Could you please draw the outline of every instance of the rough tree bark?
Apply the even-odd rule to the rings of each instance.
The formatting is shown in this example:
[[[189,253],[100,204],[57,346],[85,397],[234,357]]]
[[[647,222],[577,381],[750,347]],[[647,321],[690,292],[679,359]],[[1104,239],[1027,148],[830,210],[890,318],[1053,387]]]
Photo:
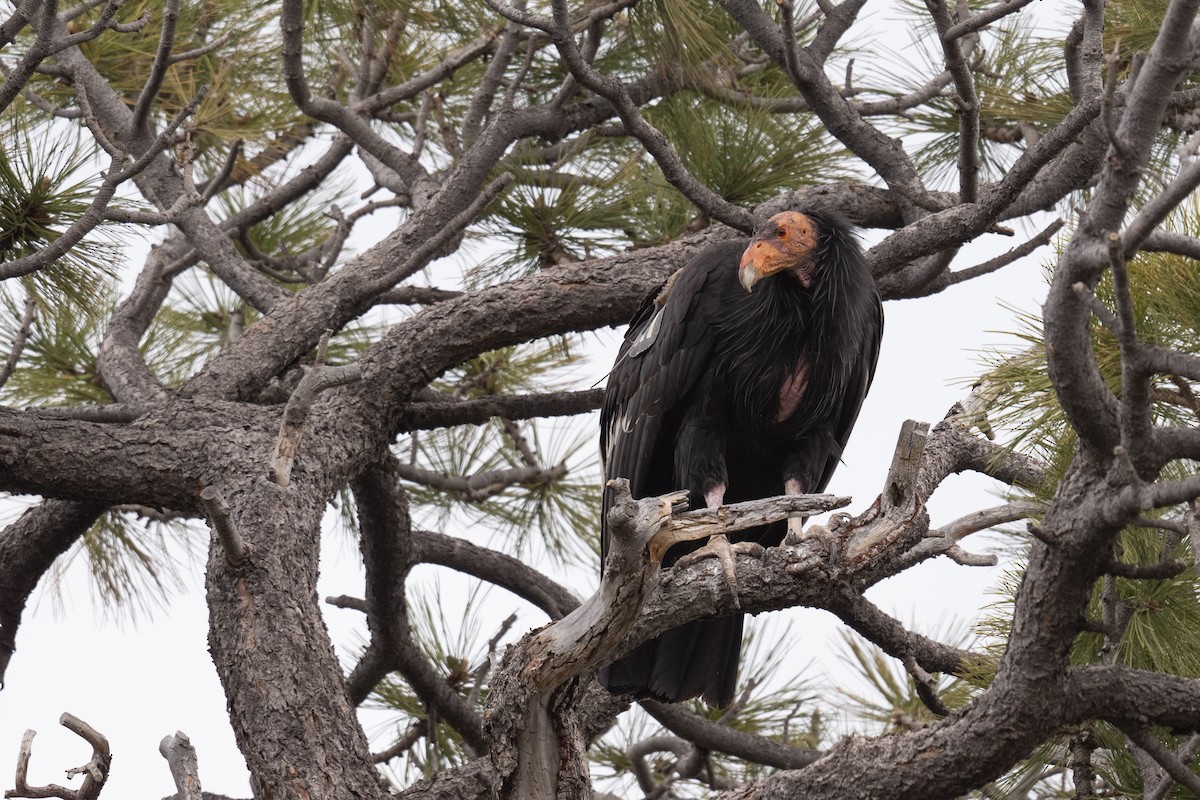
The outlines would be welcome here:
[[[889,234],[866,254],[885,299],[923,297],[1000,268],[1048,243],[1062,222],[984,265],[953,266],[962,245],[1047,207],[1085,203],[1056,266],[1043,316],[1051,380],[1080,448],[1048,504],[1013,504],[934,530],[923,505],[947,476],[970,469],[1026,489],[1042,484],[1047,466],[972,433],[987,418],[986,390],[931,428],[907,425],[879,498],[833,518],[819,537],[738,564],[741,610],[753,613],[802,605],[827,609],[906,666],[938,721],[884,738],[851,737],[825,752],[772,743],[677,709],[648,708],[683,740],[781,768],[766,778],[730,789],[721,797],[953,798],[998,778],[1062,726],[1103,719],[1126,733],[1170,779],[1190,784],[1176,754],[1155,746],[1148,725],[1200,731],[1200,681],[1108,664],[1072,667],[1069,656],[1097,581],[1116,572],[1112,545],[1122,528],[1155,509],[1178,507],[1200,496],[1200,479],[1162,479],[1169,463],[1200,458],[1199,429],[1155,422],[1150,392],[1156,375],[1200,382],[1197,357],[1137,340],[1126,263],[1142,250],[1200,255],[1200,241],[1159,228],[1200,182],[1192,155],[1153,200],[1133,206],[1166,119],[1196,111],[1197,0],[1170,0],[1153,46],[1125,67],[1104,53],[1104,2],[1087,0],[1063,51],[1074,107],[1053,125],[1024,124],[1019,154],[992,180],[980,164],[982,31],[1026,5],[1003,2],[982,10],[927,0],[942,62],[919,91],[866,100],[830,60],[866,2],[819,3],[810,20],[794,20],[792,5],[725,0],[721,26],[736,28],[704,61],[625,71],[604,58],[622,44],[635,0],[580,6],[487,1],[487,30],[447,46],[438,63],[399,78],[395,44],[423,21],[367,15],[356,23],[359,64],[343,53],[323,68],[305,4],[286,0],[272,36],[283,57],[262,80],[285,94],[297,125],[248,161],[205,140],[208,91],[180,78],[183,67],[231,41],[201,38],[180,53],[177,1],[141,21],[127,20],[119,0],[64,10],[51,0],[23,0],[0,17],[0,114],[17,102],[82,127],[110,159],[101,188],[57,246],[15,256],[0,236],[0,279],[43,273],[103,220],[165,230],[125,297],[109,314],[95,356],[95,380],[108,404],[0,406],[0,490],[44,498],[0,533],[0,682],[12,657],[22,612],[40,576],[110,508],[129,504],[211,524],[206,581],[210,648],[257,798],[388,798],[355,709],[388,674],[401,675],[429,714],[455,731],[468,760],[401,791],[406,798],[590,797],[587,749],[630,704],[594,684],[594,667],[677,624],[736,611],[711,562],[660,575],[656,561],[666,531],[704,536],[729,520],[669,516],[671,498],[621,502],[612,521],[617,541],[599,593],[585,600],[510,556],[412,525],[403,481],[437,483],[402,464],[391,449],[400,434],[467,423],[583,413],[599,405],[597,390],[462,398],[430,386],[453,368],[495,349],[624,323],[643,297],[703,246],[739,236],[776,211],[822,204]],[[412,283],[435,258],[460,251],[496,199],[515,186],[579,178],[560,166],[604,140],[636,142],[635,162],[653,166],[699,212],[688,229],[664,241],[597,254],[546,249],[532,273],[457,292]],[[1039,516],[1006,650],[991,686],[954,714],[941,707],[928,673],[963,673],[979,656],[913,633],[862,597],[878,581],[938,554],[979,564],[959,543],[975,529]],[[881,185],[842,181],[794,188],[750,207],[731,202],[693,175],[673,142],[651,123],[655,104],[692,92],[783,113],[810,113]],[[486,707],[456,691],[414,643],[404,592],[407,572],[419,563],[442,564],[508,588],[545,610],[550,622],[511,646],[491,677]],[[406,213],[384,236],[352,257],[341,254],[353,222],[335,205],[336,232],[306,253],[257,253],[248,233],[349,165],[351,154]],[[355,498],[368,589],[361,602],[371,639],[360,663],[342,673],[315,593],[322,518],[331,499],[348,486]],[[164,382],[141,348],[180,275],[201,265],[239,298],[224,347],[178,384]],[[956,190],[939,190],[881,119],[900,120],[942,99],[957,107]],[[426,304],[354,353],[352,366],[323,367],[324,342],[387,303]],[[294,153],[313,160],[237,211],[220,212],[212,199]],[[155,54],[132,90],[88,44],[138,34]],[[1122,379],[1115,392],[1096,366],[1095,319],[1120,340]],[[826,498],[786,498],[729,514],[783,516],[843,506]],[[182,794],[200,790],[183,734],[163,743]],[[557,474],[524,452],[527,464],[485,476],[501,487],[547,481]],[[1095,299],[1103,275],[1113,278],[1116,313]],[[120,187],[145,203],[138,211],[108,202]],[[787,87],[786,98],[754,94],[758,78]],[[21,778],[12,796],[39,796]]]

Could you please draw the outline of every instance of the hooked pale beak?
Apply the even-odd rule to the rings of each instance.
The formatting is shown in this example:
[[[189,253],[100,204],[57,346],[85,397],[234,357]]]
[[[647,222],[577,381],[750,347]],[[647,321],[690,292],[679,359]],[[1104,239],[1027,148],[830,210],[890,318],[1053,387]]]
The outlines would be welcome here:
[[[752,291],[753,286],[768,273],[763,269],[767,255],[771,250],[770,246],[760,241],[753,241],[743,253],[740,263],[738,276],[740,284],[748,292]]]

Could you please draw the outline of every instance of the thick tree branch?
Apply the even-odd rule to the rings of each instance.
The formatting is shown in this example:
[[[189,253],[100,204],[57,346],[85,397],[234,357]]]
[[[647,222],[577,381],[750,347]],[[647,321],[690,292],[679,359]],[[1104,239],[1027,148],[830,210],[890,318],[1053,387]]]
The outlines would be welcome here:
[[[653,717],[670,730],[706,750],[713,750],[737,756],[752,762],[784,769],[801,769],[824,755],[821,751],[801,748],[766,739],[707,719],[690,711],[679,705],[664,704],[644,699],[640,704]]]
[[[42,503],[27,510],[0,533],[0,688],[4,687],[4,673],[15,650],[16,634],[24,607],[41,578],[56,560],[91,527],[104,509],[103,505],[46,498]]]

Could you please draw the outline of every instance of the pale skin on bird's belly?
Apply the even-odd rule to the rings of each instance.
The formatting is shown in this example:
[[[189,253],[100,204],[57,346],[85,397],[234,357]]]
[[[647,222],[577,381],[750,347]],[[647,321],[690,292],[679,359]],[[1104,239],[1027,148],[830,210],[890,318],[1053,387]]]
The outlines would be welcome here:
[[[775,422],[782,422],[790,417],[797,409],[806,390],[809,365],[808,360],[802,357],[798,362],[793,372],[788,376],[780,390],[778,411],[775,418]]]

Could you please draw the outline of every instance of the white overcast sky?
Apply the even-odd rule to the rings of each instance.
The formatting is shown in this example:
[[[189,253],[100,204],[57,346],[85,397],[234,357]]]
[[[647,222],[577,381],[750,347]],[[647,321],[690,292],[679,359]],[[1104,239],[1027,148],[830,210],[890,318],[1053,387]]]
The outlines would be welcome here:
[[[112,773],[102,796],[111,800],[148,800],[173,794],[174,786],[157,748],[161,738],[178,730],[188,734],[197,750],[204,790],[240,797],[250,796],[247,774],[226,715],[224,696],[208,653],[202,553],[186,568],[185,589],[174,596],[168,608],[141,615],[136,624],[123,617],[113,618],[94,608],[83,576],[76,570],[60,609],[41,587],[25,615],[0,700],[0,789],[12,789],[17,751],[25,728],[37,729],[30,772],[31,784],[67,783],[63,770],[85,763],[91,748],[56,723],[66,710],[106,733],[114,754]],[[880,491],[901,423],[909,418],[935,423],[966,392],[969,379],[981,371],[981,353],[991,347],[1014,347],[1015,339],[1000,332],[1015,330],[1013,308],[1037,313],[1045,294],[1042,265],[1051,253],[1045,248],[1023,262],[928,299],[887,303],[885,334],[876,379],[830,492],[854,496],[852,511],[862,511]],[[885,610],[927,632],[951,623],[973,624],[999,580],[1004,564],[994,568],[962,567],[940,557],[870,589],[868,596]],[[799,667],[812,663],[804,675],[836,683],[845,669],[836,655],[838,622],[828,613],[802,610],[791,613],[798,642],[789,658]],[[928,504],[935,526],[972,511],[994,505],[999,487],[986,478],[971,476],[948,478]],[[363,594],[357,549],[344,536],[327,536],[322,557],[320,595]],[[328,608],[325,614],[335,646],[346,664],[366,630],[358,613]],[[511,610],[523,610],[513,636],[545,621],[527,605],[496,589],[487,598],[491,619],[481,622],[485,638]],[[990,235],[964,250],[955,268],[976,264],[1026,239],[1036,231],[1019,229],[1015,238]],[[610,330],[588,369],[596,378],[606,372],[621,331]],[[375,750],[389,743],[395,733],[378,713],[366,719]],[[462,601],[455,578],[444,572],[442,596],[449,604]],[[986,550],[986,543],[967,539],[967,549]],[[1044,0],[1043,17],[1056,7]],[[580,424],[595,426],[594,414]]]

